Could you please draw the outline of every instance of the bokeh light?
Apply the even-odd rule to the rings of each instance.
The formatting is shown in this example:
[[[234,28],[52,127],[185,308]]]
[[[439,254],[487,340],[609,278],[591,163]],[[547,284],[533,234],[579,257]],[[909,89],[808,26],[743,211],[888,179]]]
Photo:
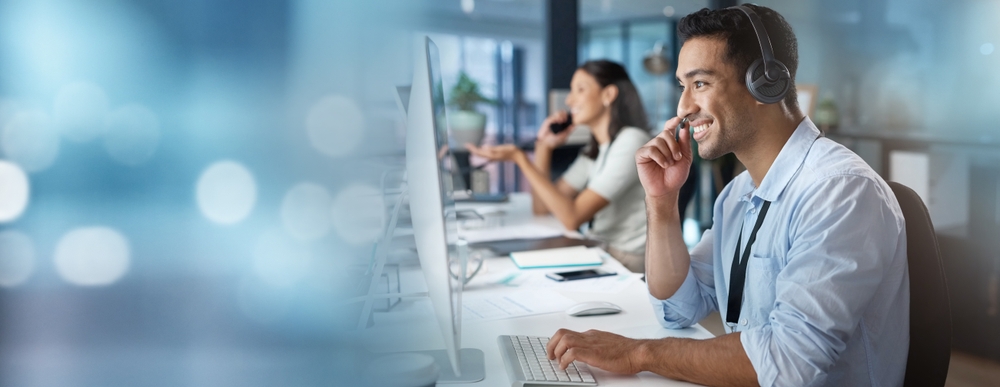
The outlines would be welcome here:
[[[80,142],[90,141],[102,133],[105,125],[105,118],[108,113],[109,106],[108,97],[100,87],[90,82],[78,81],[63,86],[56,95],[53,106],[53,120],[56,128],[67,139]]]
[[[4,128],[0,137],[0,148],[8,159],[18,164],[25,170],[30,173],[40,172],[50,167],[55,161],[59,153],[60,141],[58,133],[54,130],[50,118],[42,110],[30,110],[16,114]]]
[[[34,270],[35,262],[35,250],[34,245],[30,237],[20,232],[12,230],[0,231],[0,286],[7,287],[14,287],[23,283],[30,277]]]
[[[128,271],[131,257],[130,247],[126,238],[119,232],[103,226],[93,226],[74,229],[63,236],[57,244],[55,254],[55,266],[60,277],[71,284],[82,286],[100,286],[112,284],[121,278]]]
[[[337,194],[332,207],[335,231],[344,240],[352,244],[361,244],[374,242],[380,236],[386,220],[385,206],[380,190],[370,185],[355,184],[347,187]]]
[[[306,121],[306,127],[309,140],[312,146],[326,155],[336,157],[348,155],[354,150],[364,137],[364,127],[365,121],[362,111],[354,101],[342,96],[332,95],[322,99],[310,108]]]
[[[156,114],[144,106],[137,104],[130,104],[117,109],[108,115],[106,132],[104,136],[104,142],[105,148],[111,157],[117,161],[127,165],[134,166],[139,165],[149,160],[156,151],[160,137],[160,125]]]
[[[461,6],[462,11],[466,14],[471,14],[475,9],[475,0],[461,0],[460,4]]]
[[[672,6],[667,6],[663,8],[663,12],[664,16],[668,17],[672,17],[675,15],[676,11],[674,7]]]
[[[233,161],[225,160],[214,163],[201,174],[196,187],[196,200],[199,208],[203,215],[213,222],[221,224],[233,224],[241,221],[249,215],[254,207],[257,195],[257,185],[253,176],[245,166]]]
[[[984,55],[988,55],[992,54],[995,48],[993,44],[991,43],[985,43],[981,45],[980,50],[981,54]]]
[[[26,174],[20,167],[15,164],[6,161],[0,160],[0,223],[9,222],[18,219],[27,207],[30,195],[30,184]]]
[[[309,182],[304,182],[296,185],[287,191],[283,199],[280,211],[282,222],[287,232],[294,237],[301,240],[314,240],[326,235],[331,225],[331,215],[329,211],[332,204],[332,199],[328,191],[323,187],[317,184]]]
[[[312,257],[308,248],[285,234],[277,230],[273,230],[264,233],[256,243],[253,253],[253,268],[255,273],[264,283],[278,288],[291,286],[301,280],[308,274]]]

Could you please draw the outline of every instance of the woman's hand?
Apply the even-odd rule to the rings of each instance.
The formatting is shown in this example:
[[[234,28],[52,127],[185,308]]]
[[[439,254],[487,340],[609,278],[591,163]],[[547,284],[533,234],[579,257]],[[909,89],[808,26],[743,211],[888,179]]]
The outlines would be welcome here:
[[[536,148],[543,147],[553,149],[565,143],[575,127],[575,124],[572,124],[567,128],[559,133],[551,133],[550,124],[566,122],[569,118],[569,114],[565,111],[557,111],[543,121],[537,133]]]
[[[467,150],[474,155],[485,158],[491,161],[516,161],[516,159],[519,155],[523,155],[523,151],[513,144],[505,144],[493,146],[485,145],[481,147],[477,147],[471,144],[466,144],[465,146]]]

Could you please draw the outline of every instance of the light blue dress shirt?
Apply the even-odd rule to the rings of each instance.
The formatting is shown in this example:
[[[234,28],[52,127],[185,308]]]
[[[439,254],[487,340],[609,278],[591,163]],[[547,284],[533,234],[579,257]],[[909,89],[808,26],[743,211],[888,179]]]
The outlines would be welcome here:
[[[752,248],[747,268],[743,306],[738,324],[726,327],[727,333],[741,332],[741,343],[755,369],[761,386],[902,386],[909,344],[909,290],[904,219],[891,188],[856,154],[821,135],[809,118],[804,119],[784,146],[758,188],[746,171],[726,186],[715,203],[713,225],[691,252],[691,267],[683,286],[668,300],[651,299],[660,323],[667,328],[683,328],[697,323],[712,311],[721,310],[726,321],[730,271],[741,227],[745,229],[741,246],[745,246],[764,200],[772,202]]]

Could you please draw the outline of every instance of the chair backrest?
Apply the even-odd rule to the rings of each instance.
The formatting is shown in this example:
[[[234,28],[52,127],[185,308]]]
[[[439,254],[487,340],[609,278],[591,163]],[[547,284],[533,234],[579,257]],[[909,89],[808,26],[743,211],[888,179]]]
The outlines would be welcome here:
[[[910,288],[910,340],[904,386],[944,386],[950,362],[952,331],[951,313],[943,265],[935,232],[928,211],[920,198],[912,189],[895,182],[889,182],[905,217]]]

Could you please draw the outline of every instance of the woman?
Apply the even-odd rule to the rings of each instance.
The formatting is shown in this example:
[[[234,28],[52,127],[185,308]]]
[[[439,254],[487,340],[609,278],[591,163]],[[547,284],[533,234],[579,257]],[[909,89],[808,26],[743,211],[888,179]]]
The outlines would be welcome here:
[[[643,189],[639,181],[634,158],[635,152],[651,139],[647,127],[647,119],[639,95],[624,68],[619,64],[604,60],[585,62],[574,74],[566,101],[574,125],[581,124],[591,128],[592,135],[589,144],[556,184],[551,183],[550,167],[553,150],[565,142],[573,127],[554,135],[550,129],[551,123],[566,122],[568,118],[567,112],[556,112],[542,123],[535,145],[535,158],[533,163],[519,148],[511,144],[478,147],[467,145],[471,153],[492,160],[515,161],[530,183],[533,202],[533,210],[536,215],[551,214],[569,230],[576,230],[588,223],[587,237],[603,241],[608,252],[632,272],[643,272],[646,237],[646,221]]]

